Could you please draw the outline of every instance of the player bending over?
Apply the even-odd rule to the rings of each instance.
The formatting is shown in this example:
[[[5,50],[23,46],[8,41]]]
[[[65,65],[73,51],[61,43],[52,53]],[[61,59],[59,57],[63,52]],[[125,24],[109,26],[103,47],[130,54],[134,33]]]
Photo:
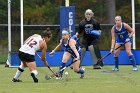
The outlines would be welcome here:
[[[25,67],[28,67],[31,72],[31,75],[35,83],[39,82],[38,81],[37,77],[38,73],[36,66],[35,59],[35,57],[34,57],[37,50],[41,49],[42,50],[42,54],[41,58],[45,65],[48,66],[48,63],[46,61],[46,54],[47,46],[46,42],[47,44],[48,40],[49,42],[52,35],[50,31],[45,31],[41,34],[43,35],[35,34],[31,36],[27,39],[26,40],[19,50],[19,53],[18,54],[21,61],[22,61],[20,66],[19,66],[17,71],[13,79],[12,78],[12,82],[22,82],[19,78],[23,71],[24,71]]]
[[[78,41],[76,41],[75,36],[73,39],[71,36],[69,29],[66,28],[62,30],[62,40],[61,38],[60,42],[56,47],[50,54],[51,55],[53,55],[57,49],[59,49],[63,44],[64,49],[64,53],[63,55],[62,62],[59,68],[60,70],[66,66],[66,62],[71,58],[73,58],[73,63],[74,61],[73,65],[73,68],[74,72],[79,73],[77,74],[81,74],[80,78],[83,78],[84,76],[85,71],[84,70],[83,68],[79,68],[80,62],[81,49],[78,43]],[[59,71],[61,72],[59,73],[60,75],[59,79],[61,80],[62,78],[63,72],[65,70],[61,70],[63,71]]]

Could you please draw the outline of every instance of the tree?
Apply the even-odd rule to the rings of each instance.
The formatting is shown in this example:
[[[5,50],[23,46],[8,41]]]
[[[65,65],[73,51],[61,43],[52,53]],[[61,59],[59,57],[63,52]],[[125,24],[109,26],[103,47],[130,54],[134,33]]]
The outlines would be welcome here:
[[[106,0],[107,12],[108,21],[107,19],[108,22],[106,23],[113,24],[114,22],[114,18],[116,14],[116,7],[115,0]]]

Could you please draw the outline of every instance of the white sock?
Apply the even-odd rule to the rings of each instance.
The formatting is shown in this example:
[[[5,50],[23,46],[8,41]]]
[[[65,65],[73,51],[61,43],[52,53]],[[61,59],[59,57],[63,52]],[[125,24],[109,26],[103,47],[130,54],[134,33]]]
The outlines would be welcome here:
[[[23,73],[21,71],[17,70],[17,71],[14,77],[16,79],[20,78],[18,77]]]
[[[14,77],[16,79],[18,79],[22,73],[23,72],[25,68],[23,65],[20,65]],[[23,70],[23,71],[18,70],[21,69]]]

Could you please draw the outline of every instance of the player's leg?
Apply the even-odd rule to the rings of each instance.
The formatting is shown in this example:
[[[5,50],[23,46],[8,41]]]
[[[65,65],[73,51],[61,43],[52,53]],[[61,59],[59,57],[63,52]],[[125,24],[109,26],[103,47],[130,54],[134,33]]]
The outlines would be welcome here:
[[[116,50],[114,50],[114,58],[115,64],[114,62],[115,66],[112,70],[115,71],[119,71],[119,61],[118,56],[120,52],[121,48],[120,48]],[[121,45],[119,44],[115,44],[115,49]]]
[[[125,48],[127,53],[129,57],[129,59],[133,66],[133,69],[131,70],[136,71],[138,70],[136,64],[136,62],[134,56],[131,51],[131,42],[130,44],[129,42],[125,44]]]
[[[68,52],[64,52],[61,64],[59,68],[59,70],[60,70],[66,66],[66,62],[71,58],[71,54]],[[63,75],[63,71],[64,71],[63,69],[60,73],[59,71],[60,77],[61,79]]]
[[[82,48],[81,49],[81,59],[79,67],[81,67],[82,63],[83,60],[86,53],[86,48],[84,47]],[[73,69],[73,64],[69,67],[72,69]]]
[[[94,52],[95,56],[96,56],[96,60],[94,62],[94,68],[97,69],[95,68],[99,69],[103,66],[103,62],[101,61],[98,63],[97,63],[100,58],[101,60],[101,55],[99,47],[99,40],[94,40],[96,41],[93,41],[91,45],[93,45],[93,47],[94,51],[91,50],[90,53],[91,51],[91,56],[93,59],[93,61],[95,57],[94,56],[92,52]]]
[[[14,82],[22,82],[19,78],[22,73],[24,70],[26,66],[26,65],[21,62],[21,64],[18,68],[14,77],[12,80]]]
[[[27,55],[24,53],[19,51],[18,55],[21,61],[22,61],[20,66],[19,66],[13,79],[11,80],[14,82],[23,82],[20,80],[19,79],[20,76],[24,70],[26,66],[26,65],[25,61],[24,61]]]
[[[81,49],[81,60],[80,65],[81,65],[83,60],[86,53],[86,48],[84,47],[82,48]]]
[[[80,62],[80,60],[77,60],[77,61],[73,63],[73,68],[74,72],[75,72],[81,75],[80,78],[83,78],[84,77],[85,69],[83,68],[79,68]],[[72,60],[75,61],[75,58]]]
[[[80,67],[82,64],[82,62],[85,56],[86,52],[86,51],[88,48],[88,42],[87,41],[83,39],[83,41],[84,42],[80,43],[81,48],[82,46],[81,51],[81,58],[80,61],[81,59],[80,63]]]
[[[26,62],[26,63],[28,67],[31,72],[31,75],[35,83],[39,82],[38,81],[37,77],[38,73],[35,61],[31,62]]]
[[[96,67],[96,69],[100,69],[101,67],[97,65],[96,65],[98,60],[94,50],[93,45],[90,45],[88,48],[90,53],[91,59],[92,57],[93,65],[94,70]]]

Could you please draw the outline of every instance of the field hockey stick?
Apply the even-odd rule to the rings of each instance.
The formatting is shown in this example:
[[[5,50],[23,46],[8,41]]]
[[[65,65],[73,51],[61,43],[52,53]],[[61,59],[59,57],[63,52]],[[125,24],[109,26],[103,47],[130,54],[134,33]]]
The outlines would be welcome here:
[[[64,70],[71,65],[77,61],[78,60],[74,60],[74,61],[64,67],[55,73],[59,74],[62,70],[63,71]],[[50,75],[49,79],[50,77],[50,79],[54,77],[54,74],[51,74],[53,75]]]
[[[52,72],[54,76],[59,77],[59,75],[48,65],[45,66],[48,67],[51,72]],[[37,53],[35,54],[41,59],[40,55]],[[46,63],[47,63],[47,62],[46,61]]]
[[[111,52],[110,52],[97,61],[97,64],[103,60],[107,57],[113,53]],[[116,51],[118,49],[127,43],[126,41],[124,44],[122,44],[115,49]],[[128,40],[128,42],[129,42],[129,41]]]
[[[75,60],[69,64],[58,71],[60,72],[64,70],[68,67],[70,66],[78,60]]]

